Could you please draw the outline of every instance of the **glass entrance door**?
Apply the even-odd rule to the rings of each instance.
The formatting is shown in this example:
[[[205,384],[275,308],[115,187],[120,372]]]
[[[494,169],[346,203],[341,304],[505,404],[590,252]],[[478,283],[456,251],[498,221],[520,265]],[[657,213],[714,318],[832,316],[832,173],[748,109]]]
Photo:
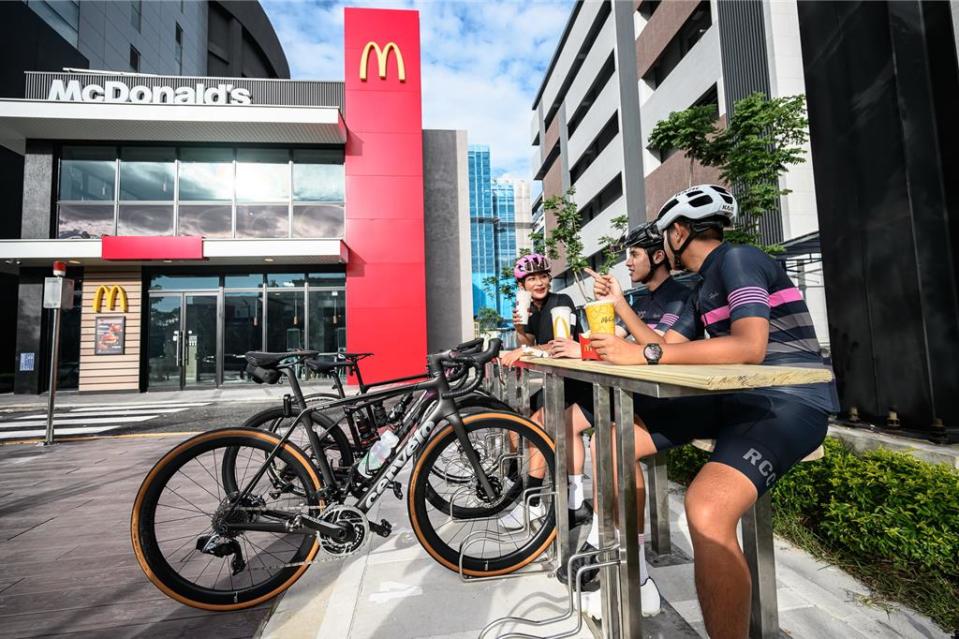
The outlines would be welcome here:
[[[149,376],[147,385],[152,389],[215,385],[217,376],[217,294],[184,294],[151,295],[150,304],[148,347]]]

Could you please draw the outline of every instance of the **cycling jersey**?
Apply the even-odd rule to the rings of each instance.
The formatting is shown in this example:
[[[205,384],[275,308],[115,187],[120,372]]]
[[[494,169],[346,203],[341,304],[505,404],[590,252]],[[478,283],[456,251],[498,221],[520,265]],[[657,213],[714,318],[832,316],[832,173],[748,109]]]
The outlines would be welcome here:
[[[553,329],[551,309],[561,306],[567,306],[575,316],[576,306],[568,295],[549,292],[541,307],[537,309],[534,302],[530,305],[528,322],[525,329],[527,334],[533,335],[535,344],[546,344],[553,340]],[[579,332],[578,323],[570,326],[572,339],[577,339]]]
[[[653,291],[646,290],[632,294],[629,300],[630,306],[639,318],[643,320],[650,328],[662,334],[669,330],[679,319],[693,290],[669,276]],[[617,317],[617,325],[628,331],[623,321]]]
[[[807,306],[801,294],[777,262],[756,247],[722,243],[708,255],[699,271],[702,281],[695,295],[690,296],[685,309],[671,329],[693,340],[702,327],[712,337],[729,336],[733,322],[741,318],[760,317],[769,320],[769,334],[764,365],[823,366],[820,348]],[[763,389],[749,392],[772,396],[788,396],[826,412],[837,412],[838,406],[833,382]]]

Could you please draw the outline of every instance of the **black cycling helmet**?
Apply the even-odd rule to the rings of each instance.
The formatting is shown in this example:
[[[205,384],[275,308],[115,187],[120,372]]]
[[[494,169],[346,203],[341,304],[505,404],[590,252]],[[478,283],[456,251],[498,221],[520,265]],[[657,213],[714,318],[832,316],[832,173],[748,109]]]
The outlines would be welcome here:
[[[663,237],[655,222],[647,222],[631,230],[627,235],[625,241],[626,248],[631,248],[637,246],[646,249],[663,249]]]

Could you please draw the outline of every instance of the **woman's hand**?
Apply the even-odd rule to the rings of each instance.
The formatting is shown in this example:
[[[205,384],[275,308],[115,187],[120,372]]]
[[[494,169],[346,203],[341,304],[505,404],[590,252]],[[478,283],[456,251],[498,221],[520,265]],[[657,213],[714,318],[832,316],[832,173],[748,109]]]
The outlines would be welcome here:
[[[549,342],[548,347],[548,351],[552,357],[560,357],[582,359],[582,350],[579,342],[571,339],[556,339]]]
[[[590,337],[590,344],[603,360],[614,364],[627,365],[646,364],[646,360],[643,354],[643,346],[613,335],[600,334]]]
[[[518,348],[500,355],[500,363],[508,367],[510,367],[523,356],[523,348]]]

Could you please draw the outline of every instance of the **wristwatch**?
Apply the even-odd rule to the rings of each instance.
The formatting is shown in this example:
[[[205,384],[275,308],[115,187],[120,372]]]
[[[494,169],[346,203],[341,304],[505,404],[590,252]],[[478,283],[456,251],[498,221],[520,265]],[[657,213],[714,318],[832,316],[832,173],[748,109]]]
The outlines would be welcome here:
[[[649,343],[643,348],[643,353],[648,365],[657,365],[662,357],[663,351],[661,345],[654,343]]]

